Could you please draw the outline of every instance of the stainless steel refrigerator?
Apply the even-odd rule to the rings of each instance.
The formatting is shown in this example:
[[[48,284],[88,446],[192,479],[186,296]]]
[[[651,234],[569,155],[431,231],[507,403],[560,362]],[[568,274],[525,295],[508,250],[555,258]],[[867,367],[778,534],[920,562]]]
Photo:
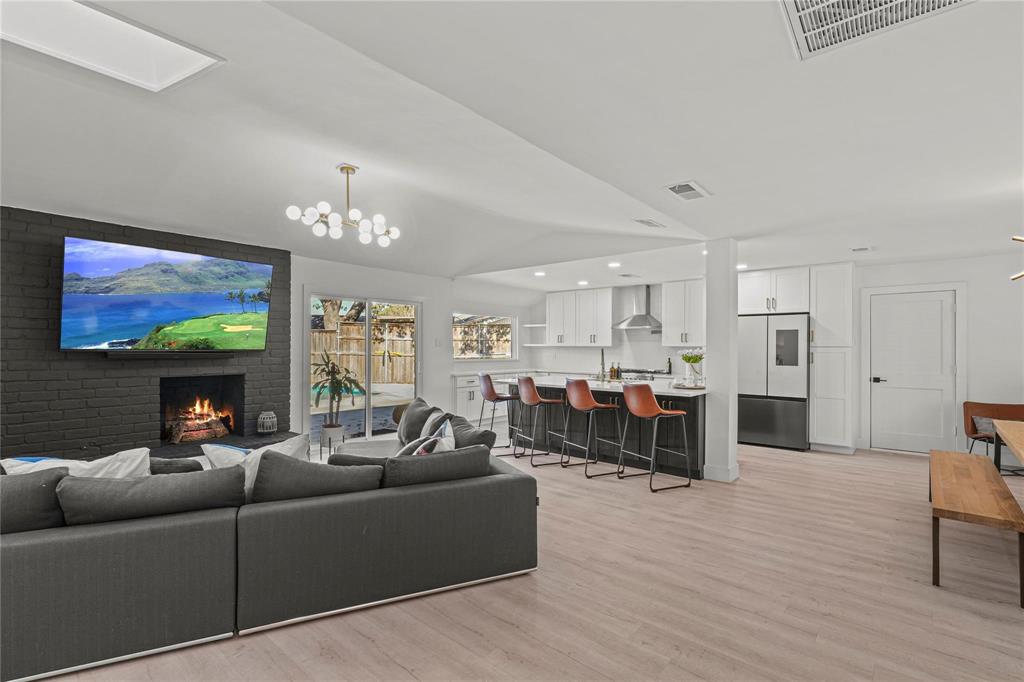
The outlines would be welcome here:
[[[738,440],[744,443],[805,450],[809,448],[809,434],[808,430],[809,358],[808,342],[809,314],[744,315],[739,317],[738,342],[739,359],[738,402]]]

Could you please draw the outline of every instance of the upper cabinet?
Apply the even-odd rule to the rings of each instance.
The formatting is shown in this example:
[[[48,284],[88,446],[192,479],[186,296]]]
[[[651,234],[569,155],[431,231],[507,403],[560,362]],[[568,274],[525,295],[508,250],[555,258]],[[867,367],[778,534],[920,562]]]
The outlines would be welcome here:
[[[853,345],[852,331],[853,313],[853,263],[840,263],[827,265],[811,266],[810,271],[810,307],[811,321],[810,342],[813,347],[847,347]]]
[[[674,347],[702,347],[706,345],[706,285],[703,279],[688,280],[662,283],[662,345]]]
[[[576,292],[576,345],[583,346],[612,346],[612,292],[611,288],[598,289],[582,290]]]
[[[612,290],[608,288],[548,293],[546,301],[547,344],[567,346],[612,346]]]
[[[738,273],[738,314],[801,313],[810,311],[809,295],[810,281],[808,267],[789,268]]]

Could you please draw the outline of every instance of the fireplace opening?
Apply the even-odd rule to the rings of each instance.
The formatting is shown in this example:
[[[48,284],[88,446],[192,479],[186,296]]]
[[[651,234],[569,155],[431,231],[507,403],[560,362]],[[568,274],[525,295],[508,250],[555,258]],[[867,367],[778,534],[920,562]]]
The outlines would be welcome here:
[[[164,442],[173,444],[213,439],[232,434],[244,435],[244,375],[217,375],[211,376],[165,377],[160,380],[161,438]]]

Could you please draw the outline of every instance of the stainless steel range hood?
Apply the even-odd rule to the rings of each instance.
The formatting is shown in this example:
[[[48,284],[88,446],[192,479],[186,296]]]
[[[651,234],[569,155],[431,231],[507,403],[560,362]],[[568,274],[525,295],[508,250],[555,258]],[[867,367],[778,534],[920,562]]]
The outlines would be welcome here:
[[[628,330],[633,330],[637,329],[650,330],[652,333],[661,332],[662,328],[662,323],[650,314],[650,303],[651,297],[649,285],[644,285],[643,297],[641,300],[639,291],[634,293],[633,314],[629,316],[615,325],[615,329]]]

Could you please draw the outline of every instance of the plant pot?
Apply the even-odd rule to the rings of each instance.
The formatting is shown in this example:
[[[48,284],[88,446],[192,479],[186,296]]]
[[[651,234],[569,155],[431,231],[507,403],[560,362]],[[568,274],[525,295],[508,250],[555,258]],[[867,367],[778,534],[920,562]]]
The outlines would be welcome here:
[[[326,445],[330,444],[337,445],[343,443],[345,439],[344,427],[337,425],[322,425],[320,433],[320,445]]]

